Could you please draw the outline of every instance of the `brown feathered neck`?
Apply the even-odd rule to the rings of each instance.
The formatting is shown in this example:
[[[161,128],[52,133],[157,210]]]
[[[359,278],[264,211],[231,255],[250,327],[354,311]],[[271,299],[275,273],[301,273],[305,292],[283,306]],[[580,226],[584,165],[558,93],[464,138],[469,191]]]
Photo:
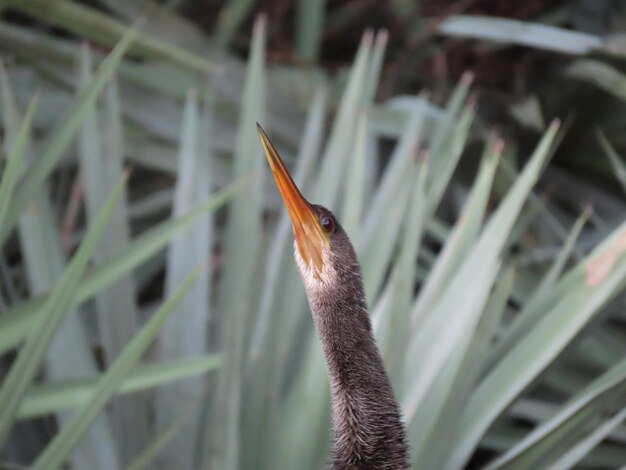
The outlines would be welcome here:
[[[352,244],[340,225],[336,222],[336,228],[331,238],[330,249],[325,258],[329,271],[319,279],[312,278],[296,255],[305,286],[314,322],[325,358],[330,381],[334,438],[334,452],[332,465],[334,469],[404,469],[409,467],[404,427],[401,421],[399,409],[374,338],[366,304],[360,268]],[[331,213],[318,205],[315,210],[324,215]]]

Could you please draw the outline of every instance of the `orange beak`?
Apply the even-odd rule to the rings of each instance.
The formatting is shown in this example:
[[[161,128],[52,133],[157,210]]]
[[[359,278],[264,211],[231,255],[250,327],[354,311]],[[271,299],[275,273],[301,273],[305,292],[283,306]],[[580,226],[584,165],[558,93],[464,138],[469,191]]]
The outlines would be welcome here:
[[[256,125],[263,145],[264,151],[283,201],[287,209],[290,218],[295,239],[301,257],[309,266],[313,264],[319,276],[323,268],[322,245],[329,246],[329,237],[321,226],[317,215],[309,203],[302,195],[290,175],[276,150],[259,124]]]

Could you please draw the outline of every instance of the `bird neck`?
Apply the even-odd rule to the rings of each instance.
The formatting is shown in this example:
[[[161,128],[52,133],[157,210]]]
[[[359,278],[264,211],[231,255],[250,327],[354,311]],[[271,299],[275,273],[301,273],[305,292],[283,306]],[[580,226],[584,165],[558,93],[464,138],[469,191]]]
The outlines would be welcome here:
[[[330,381],[334,438],[334,457],[333,468],[338,469],[358,468],[379,469],[399,469],[408,468],[404,428],[389,379],[384,369],[383,362],[375,342],[368,313],[359,270],[354,268],[347,270],[348,278],[338,281],[335,287],[324,290],[324,295],[308,294],[314,321],[325,357]]]

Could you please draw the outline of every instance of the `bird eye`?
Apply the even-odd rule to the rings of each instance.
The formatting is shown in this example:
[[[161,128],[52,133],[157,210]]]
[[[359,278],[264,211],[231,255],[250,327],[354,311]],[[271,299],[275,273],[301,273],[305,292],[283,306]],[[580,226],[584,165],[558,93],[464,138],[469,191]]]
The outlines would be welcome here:
[[[326,231],[330,233],[330,232],[334,231],[335,225],[333,218],[329,216],[325,216],[321,218],[321,224]]]

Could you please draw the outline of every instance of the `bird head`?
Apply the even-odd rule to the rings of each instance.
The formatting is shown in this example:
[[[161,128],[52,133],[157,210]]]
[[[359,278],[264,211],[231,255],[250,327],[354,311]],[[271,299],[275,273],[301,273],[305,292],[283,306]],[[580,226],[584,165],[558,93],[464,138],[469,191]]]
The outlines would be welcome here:
[[[258,130],[269,165],[291,221],[296,247],[296,260],[304,277],[327,282],[333,277],[337,261],[337,250],[332,250],[336,244],[342,245],[346,243],[347,237],[333,214],[327,209],[321,206],[309,203],[303,196],[291,177],[278,153],[261,127],[257,124]]]

